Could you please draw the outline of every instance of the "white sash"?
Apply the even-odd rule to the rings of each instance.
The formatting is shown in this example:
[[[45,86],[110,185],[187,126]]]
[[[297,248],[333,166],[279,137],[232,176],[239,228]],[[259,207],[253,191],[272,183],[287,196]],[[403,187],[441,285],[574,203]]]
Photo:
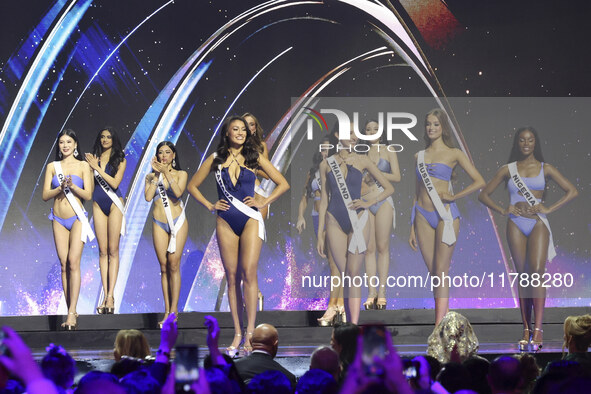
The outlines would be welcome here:
[[[223,182],[221,174],[221,166],[220,164],[215,172],[215,177],[218,184],[227,201],[233,205],[237,209],[242,213],[249,217],[258,221],[258,235],[264,242],[265,238],[265,228],[263,218],[261,212],[254,209],[248,206],[228,192]],[[246,169],[241,169],[242,172]]]
[[[95,236],[89,223],[84,208],[80,205],[78,201],[71,191],[69,187],[66,186],[63,191],[67,199],[75,213],[82,225],[81,240],[83,243],[94,240]],[[61,163],[58,161],[53,161],[55,172],[60,184],[65,180],[65,176],[62,169]]]
[[[99,171],[94,170],[94,176],[97,182],[112,201],[116,206],[123,214],[120,234],[123,236],[125,235],[125,230],[126,224],[125,217],[124,213],[125,213],[123,204],[117,195],[114,191],[106,181],[98,172]]]
[[[269,197],[269,193],[265,190],[259,185],[255,185],[254,193],[261,195],[262,197],[267,198]]]
[[[335,178],[339,191],[348,213],[349,218],[353,231],[352,237],[348,249],[348,251],[352,253],[363,253],[366,249],[366,245],[363,233],[363,229],[365,226],[368,219],[368,214],[366,209],[360,218],[356,211],[348,208],[352,201],[346,182],[346,181],[334,156],[332,156],[326,159]]]
[[[175,225],[172,215],[169,198],[166,192],[163,181],[163,177],[162,173],[160,173],[157,186],[157,191],[161,198],[167,220],[170,230],[170,235],[171,235],[167,251],[170,253],[176,253],[176,235],[179,230],[184,223],[185,219],[185,208],[181,199],[180,206],[182,210]]]
[[[435,188],[424,161],[424,150],[418,151],[417,162],[417,168],[418,170],[424,185],[437,212],[444,222],[444,228],[442,238],[442,242],[451,246],[456,242],[456,238],[453,223],[453,218],[451,212],[451,208],[446,209]]]
[[[526,201],[532,207],[540,203],[530,190],[526,184],[519,175],[516,162],[508,163],[508,167],[510,174],[511,179],[518,190],[519,190]],[[545,214],[537,213],[537,215],[547,228],[549,232],[549,242],[547,256],[550,262],[556,255],[555,247],[554,246],[552,232],[550,228],[549,222]]]

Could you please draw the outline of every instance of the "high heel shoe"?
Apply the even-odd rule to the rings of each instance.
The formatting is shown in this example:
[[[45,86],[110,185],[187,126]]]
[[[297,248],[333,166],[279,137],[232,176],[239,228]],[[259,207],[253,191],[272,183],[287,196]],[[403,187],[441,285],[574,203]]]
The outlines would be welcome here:
[[[76,330],[78,325],[77,322],[72,325],[67,323],[67,321],[62,324],[63,329],[67,331],[72,331]],[[68,315],[74,315],[76,319],[77,319],[79,315],[75,312],[69,312]]]
[[[247,356],[251,354],[253,350],[252,344],[251,340],[252,341],[253,332],[247,332],[246,337],[244,341],[243,348],[245,356]]]
[[[106,299],[107,298],[104,298],[101,304],[102,305],[97,306],[96,309],[97,314],[103,314],[105,313]]]
[[[103,309],[103,314],[114,314],[114,298],[113,296],[107,296],[105,300],[105,301],[105,305]],[[113,304],[111,307],[107,306],[108,302],[106,302],[106,301],[110,299],[111,299]]]
[[[264,309],[264,296],[260,290],[259,288],[257,298],[258,309],[259,311],[263,311]]]
[[[159,329],[162,329],[164,323],[170,314],[170,311],[165,311],[164,316],[162,320],[158,322],[158,325]]]
[[[366,301],[366,302],[363,303],[365,310],[372,310],[376,309],[376,302],[377,298],[375,297],[368,297]]]
[[[532,336],[532,340],[530,341],[532,350],[533,352],[537,352],[541,350],[543,346],[543,341],[541,340],[537,341],[533,340],[533,334]],[[543,334],[543,330],[536,327],[535,329],[534,327],[534,336],[536,331],[541,332],[539,333]]]
[[[385,298],[377,298],[375,304],[375,309],[380,310],[386,310],[387,308],[387,299]]]
[[[317,319],[318,323],[319,326],[324,327],[328,327],[332,326],[337,322],[340,317],[340,314],[337,306],[329,306],[322,317]]]
[[[238,345],[236,346],[232,345],[226,348],[226,354],[232,358],[235,358],[239,351],[239,347],[243,344],[244,340],[245,339],[241,339]],[[235,334],[235,337],[242,338],[242,336],[241,332],[240,334]],[[235,341],[231,342],[234,343],[234,342]]]
[[[344,306],[337,306],[337,312],[339,315],[338,322],[342,323],[346,323],[347,321],[346,315],[345,308]]]
[[[523,329],[524,333],[527,332],[527,339],[525,339],[526,335],[524,335],[524,338],[519,341],[518,344],[519,351],[523,352],[528,350],[529,346],[531,343],[531,334],[532,336],[531,330],[526,328],[527,329]]]

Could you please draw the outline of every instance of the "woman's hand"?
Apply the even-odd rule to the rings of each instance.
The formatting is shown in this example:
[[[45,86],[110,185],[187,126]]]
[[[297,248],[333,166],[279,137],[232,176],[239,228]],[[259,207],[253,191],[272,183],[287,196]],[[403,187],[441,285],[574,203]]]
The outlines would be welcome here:
[[[260,210],[261,209],[268,205],[267,203],[267,199],[264,199],[264,201],[257,201],[254,197],[248,196],[243,199],[244,204],[252,208],[256,208]]]
[[[503,211],[503,215],[506,216],[510,215],[511,214],[515,216],[521,216],[525,213],[520,209],[518,208],[514,205],[511,205]]]
[[[455,196],[453,195],[448,192],[444,191],[439,193],[439,196],[443,203],[450,203],[455,201]]]
[[[154,171],[158,174],[166,172],[165,171],[167,166],[162,163],[158,162],[158,161],[156,157],[153,157],[151,161],[151,166]]]
[[[99,161],[98,157],[93,154],[89,153],[86,153],[85,155],[85,159],[87,163],[88,163],[92,170],[96,170],[98,171],[100,167],[99,165]]]
[[[550,210],[542,204],[537,204],[533,206],[530,206],[526,209],[526,213],[530,215],[543,214],[549,214]]]
[[[363,200],[364,199],[358,199],[354,200],[349,204],[348,209],[353,210],[361,209],[365,209],[369,208],[372,204],[371,202]]]
[[[301,234],[302,232],[306,227],[306,223],[304,217],[300,216],[299,216],[297,220],[296,227],[298,234]]]
[[[228,211],[230,208],[230,204],[225,200],[221,199],[216,202],[216,203],[212,205],[212,209],[209,210],[213,213],[215,213],[217,210],[222,211]]]
[[[409,241],[408,241],[410,246],[415,252],[418,251],[417,244],[416,235],[414,229],[414,225],[411,229],[410,235],[409,237]]]
[[[320,256],[324,258],[326,258],[327,257],[324,251],[325,251],[325,238],[324,236],[320,236],[317,241],[317,251]]]

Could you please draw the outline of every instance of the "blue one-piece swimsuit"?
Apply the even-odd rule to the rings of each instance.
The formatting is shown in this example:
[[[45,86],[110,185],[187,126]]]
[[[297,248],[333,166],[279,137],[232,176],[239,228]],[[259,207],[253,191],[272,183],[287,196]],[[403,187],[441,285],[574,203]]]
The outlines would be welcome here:
[[[450,182],[453,170],[452,168],[443,163],[426,163],[428,174],[432,177]],[[411,223],[414,223],[416,214],[416,209],[424,217],[432,228],[435,229],[441,219],[437,211],[428,211],[416,203],[415,204],[412,209],[411,218]],[[453,220],[461,216],[455,202],[449,204]],[[422,182],[421,176],[417,168],[416,173],[419,182]]]
[[[74,223],[79,218],[75,215],[68,218],[63,218],[56,216],[53,212],[53,208],[51,208],[50,213],[48,217],[49,220],[55,221],[60,224],[64,227],[69,231],[70,231]],[[74,184],[80,188],[84,188],[84,183],[83,179],[76,175],[71,175],[72,180],[73,184]],[[59,187],[60,183],[56,174],[52,180],[51,184],[53,188]],[[88,216],[88,215],[85,211],[85,215]]]
[[[103,213],[108,217],[110,213],[111,207],[113,203],[111,199],[99,184],[95,177],[94,182],[94,186],[93,199],[99,206]],[[116,173],[109,162],[105,168],[105,172],[109,175],[114,177]],[[117,196],[121,198],[121,193],[118,187],[117,189],[113,189]]]
[[[245,167],[240,166],[240,172],[235,184],[233,184],[227,167],[221,168],[221,175],[222,181],[227,191],[235,198],[242,202],[247,196],[254,197],[254,193],[256,178],[254,172]],[[230,206],[229,210],[225,211],[217,210],[218,216],[226,221],[230,226],[236,235],[240,236],[242,233],[246,224],[250,218],[239,210],[232,204],[228,202]],[[227,200],[219,185],[216,183],[219,199]],[[252,209],[258,210],[253,207]]]
[[[331,170],[329,175],[327,178],[328,189],[331,195],[327,211],[331,213],[341,227],[342,231],[348,234],[352,231],[352,226],[349,217],[347,208],[341,196],[336,180]],[[347,165],[347,174],[345,178],[345,182],[349,191],[351,200],[360,199],[363,176],[362,172],[351,165]],[[357,209],[357,213],[363,212],[363,208]]]

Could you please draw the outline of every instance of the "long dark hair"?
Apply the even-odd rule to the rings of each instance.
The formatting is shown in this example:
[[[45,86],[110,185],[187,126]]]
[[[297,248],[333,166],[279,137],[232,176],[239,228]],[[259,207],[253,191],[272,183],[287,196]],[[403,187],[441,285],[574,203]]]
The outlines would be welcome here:
[[[99,158],[103,152],[101,141],[102,132],[106,130],[110,133],[112,140],[112,144],[110,156],[108,164],[109,164],[115,173],[117,173],[120,163],[125,159],[125,155],[119,138],[113,127],[109,126],[104,126],[106,127],[101,128],[94,143],[93,150],[93,154]]]
[[[80,147],[79,141],[75,132],[71,129],[63,129],[58,135],[56,140],[57,142],[56,146],[55,159],[56,161],[60,161],[62,160],[61,153],[59,146],[59,139],[63,136],[69,136],[75,141],[76,145],[76,149],[78,152],[78,154],[73,156],[76,158],[76,159],[82,161],[83,154],[82,153],[81,149],[79,149]]]
[[[426,144],[426,149],[430,146],[432,142],[427,133],[426,128],[427,118],[431,115],[435,116],[438,120],[442,128],[442,139],[445,145],[450,148],[456,148],[451,134],[451,126],[447,113],[441,109],[437,108],[430,111],[425,115],[424,122],[425,131],[424,134],[424,140]]]
[[[237,120],[243,123],[247,131],[245,140],[241,154],[245,159],[244,163],[247,168],[254,169],[258,168],[259,151],[249,130],[248,125],[244,118],[239,116],[231,116],[226,118],[222,126],[220,134],[220,141],[216,149],[217,154],[213,161],[212,170],[213,171],[217,170],[218,166],[224,163],[230,154],[229,149],[230,145],[227,135],[231,123]]]
[[[163,146],[168,146],[175,154],[174,164],[173,166],[171,162],[172,167],[176,170],[181,170],[180,161],[178,153],[175,146],[172,142],[168,141],[162,141],[157,145],[156,150],[155,156],[159,162],[158,155],[158,153],[159,149]]]
[[[264,149],[262,144],[263,138],[263,130],[258,120],[252,113],[246,112],[242,115],[242,118],[246,120],[247,115],[248,116],[252,118],[253,118],[255,125],[256,129],[252,136],[254,144],[256,145],[260,153],[264,153]],[[247,129],[250,135],[250,130],[247,123]]]
[[[309,199],[314,197],[313,192],[311,185],[315,177],[315,175],[318,170],[320,165],[324,159],[319,149],[313,156],[313,162],[312,166],[309,170],[308,176],[308,180],[306,186],[306,193]],[[321,140],[321,144],[330,144],[331,140],[329,136],[324,136]],[[327,157],[332,153],[329,151]]]
[[[541,141],[539,137],[538,133],[533,127],[529,126],[525,126],[518,129],[515,133],[513,141],[512,149],[509,157],[508,162],[509,163],[519,160],[522,156],[519,147],[519,137],[522,132],[526,131],[530,131],[534,135],[535,141],[533,156],[540,162],[544,162],[543,156],[541,148]]]

